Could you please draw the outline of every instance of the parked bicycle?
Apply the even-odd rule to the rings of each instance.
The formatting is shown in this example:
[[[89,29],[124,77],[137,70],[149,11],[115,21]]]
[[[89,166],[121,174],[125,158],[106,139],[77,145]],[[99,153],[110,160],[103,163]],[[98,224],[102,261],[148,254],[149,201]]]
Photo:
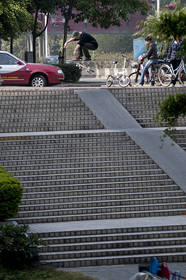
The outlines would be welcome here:
[[[159,80],[162,86],[169,86],[172,82],[174,80],[177,78],[180,84],[183,85],[184,85],[184,81],[186,76],[186,71],[183,59],[182,59],[180,63],[176,69],[173,69],[173,65],[168,61],[161,66],[158,73]]]
[[[118,61],[113,61],[114,67],[114,74],[112,75],[108,75],[106,80],[106,84],[108,88],[109,87],[115,83],[115,82],[120,83],[118,84],[122,87],[127,87],[129,85],[130,81],[129,77],[126,74],[126,57],[123,55],[122,54],[123,60],[123,66],[122,71],[120,74],[117,69],[117,65]]]
[[[159,59],[158,58],[158,62],[150,67],[149,68],[147,73],[145,74],[144,81],[147,84],[151,83],[151,85],[158,84],[159,84],[158,72],[160,67],[164,61],[165,60]],[[130,86],[133,86],[137,84],[140,80],[141,75],[141,71],[142,71],[145,65],[143,60],[140,59],[140,56],[138,60],[139,61],[138,63],[134,63],[133,62],[132,67],[137,69],[129,75],[130,82]]]

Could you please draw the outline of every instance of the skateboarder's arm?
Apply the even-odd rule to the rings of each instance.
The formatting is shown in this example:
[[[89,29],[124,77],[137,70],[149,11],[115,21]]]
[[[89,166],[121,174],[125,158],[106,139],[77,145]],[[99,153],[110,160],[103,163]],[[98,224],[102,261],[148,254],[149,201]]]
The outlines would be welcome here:
[[[68,44],[76,40],[73,39],[75,38],[71,38],[65,42],[64,47],[65,48],[66,48]]]

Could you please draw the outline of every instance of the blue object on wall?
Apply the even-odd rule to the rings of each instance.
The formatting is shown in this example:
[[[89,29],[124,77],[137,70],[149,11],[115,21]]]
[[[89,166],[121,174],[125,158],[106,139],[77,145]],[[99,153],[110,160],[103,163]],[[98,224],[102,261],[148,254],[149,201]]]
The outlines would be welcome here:
[[[158,275],[158,271],[160,271],[160,268],[158,259],[156,257],[152,257],[154,258],[151,258],[150,264],[149,271],[150,272],[155,275]]]
[[[146,52],[145,41],[144,39],[133,39],[133,57],[135,61],[140,55],[141,55]]]

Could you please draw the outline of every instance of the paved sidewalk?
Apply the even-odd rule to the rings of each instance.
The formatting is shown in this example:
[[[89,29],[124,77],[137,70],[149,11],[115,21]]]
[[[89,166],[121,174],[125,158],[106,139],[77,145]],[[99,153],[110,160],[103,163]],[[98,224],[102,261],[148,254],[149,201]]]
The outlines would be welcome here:
[[[101,280],[129,280],[131,276],[133,276],[137,271],[138,273],[138,265],[113,265],[109,266],[92,266],[88,267],[70,268],[63,268],[59,270],[72,271],[77,271],[85,274],[98,279]],[[180,271],[182,276],[186,277],[186,263],[168,263],[169,268],[171,272]]]

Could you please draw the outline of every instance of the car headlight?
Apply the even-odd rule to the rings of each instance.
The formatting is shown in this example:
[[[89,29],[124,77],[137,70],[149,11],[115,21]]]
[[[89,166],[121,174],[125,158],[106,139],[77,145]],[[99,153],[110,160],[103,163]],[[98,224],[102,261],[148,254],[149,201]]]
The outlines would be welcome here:
[[[60,69],[57,70],[58,74],[63,74],[62,70]]]

